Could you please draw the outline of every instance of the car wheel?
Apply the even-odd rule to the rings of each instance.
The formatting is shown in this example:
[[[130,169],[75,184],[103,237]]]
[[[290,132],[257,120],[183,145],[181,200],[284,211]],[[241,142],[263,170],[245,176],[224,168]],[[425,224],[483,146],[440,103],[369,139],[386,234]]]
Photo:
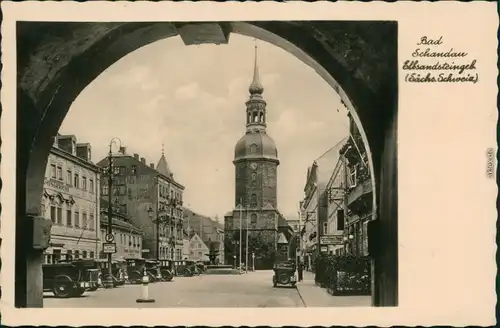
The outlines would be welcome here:
[[[73,293],[73,285],[71,281],[68,278],[64,277],[56,277],[55,282],[54,280],[53,288],[52,290],[54,295],[58,298],[66,298],[70,297]]]

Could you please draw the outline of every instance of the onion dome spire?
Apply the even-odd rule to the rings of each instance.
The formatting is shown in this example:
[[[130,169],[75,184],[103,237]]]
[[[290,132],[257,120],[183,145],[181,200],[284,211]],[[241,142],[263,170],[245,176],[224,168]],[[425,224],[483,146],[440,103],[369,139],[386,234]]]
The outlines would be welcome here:
[[[259,74],[257,60],[257,43],[255,43],[255,54],[254,69],[254,73],[252,82],[249,88],[249,91],[251,95],[262,94],[264,90],[264,89],[259,79]]]

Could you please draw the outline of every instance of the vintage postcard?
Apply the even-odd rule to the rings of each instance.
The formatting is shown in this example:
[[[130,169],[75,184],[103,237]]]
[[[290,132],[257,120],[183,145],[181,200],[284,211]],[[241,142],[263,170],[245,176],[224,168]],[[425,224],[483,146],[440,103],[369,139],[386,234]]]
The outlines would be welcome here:
[[[497,16],[495,2],[308,3],[300,2],[221,3],[209,2],[2,2],[2,8],[1,173],[1,316],[5,325],[28,325],[301,326],[494,325],[495,319],[497,156]]]

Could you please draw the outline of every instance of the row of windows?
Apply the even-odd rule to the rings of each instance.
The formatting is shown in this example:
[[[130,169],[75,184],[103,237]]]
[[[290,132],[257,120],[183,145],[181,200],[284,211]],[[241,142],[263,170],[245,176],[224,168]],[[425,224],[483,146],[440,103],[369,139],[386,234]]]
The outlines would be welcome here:
[[[182,193],[175,191],[173,191],[175,190],[167,187],[168,186],[163,185],[159,185],[159,191],[160,197],[165,198],[169,197],[171,199],[175,199],[179,201],[182,201]],[[170,189],[170,194],[169,192]]]
[[[81,250],[68,250],[67,249],[66,254],[61,254],[61,250],[59,249],[54,249],[52,254],[46,254],[45,257],[45,263],[57,263],[63,260],[82,259],[93,259],[95,254],[94,251]]]
[[[50,218],[53,223],[59,225],[65,225],[69,227],[79,227],[90,230],[95,230],[95,213],[92,211],[87,212],[86,210],[82,210],[81,216],[79,208],[74,208],[74,213],[69,205],[64,211],[61,205],[50,205]],[[44,205],[42,205],[42,213],[46,214],[45,213]]]
[[[182,233],[180,233],[181,229],[180,228],[182,227],[178,226],[177,225],[177,229],[172,225],[170,226],[164,226],[160,227],[160,232],[159,230],[160,236],[161,237],[175,237],[175,239],[183,239],[177,237],[182,237]]]
[[[164,247],[160,247],[159,252],[160,250],[160,259],[175,260],[182,260],[182,250],[180,249],[168,248]]]
[[[204,254],[200,251],[198,252],[197,253],[196,251],[196,256],[200,257]],[[193,250],[192,252],[191,250],[190,255],[194,256],[195,254],[195,253]]]
[[[123,166],[115,166],[113,172],[116,175],[127,175],[127,168]],[[168,191],[169,189],[167,186],[161,185],[159,187],[159,192],[161,197],[165,198],[169,195]],[[170,189],[170,198],[172,199],[176,198],[174,199],[182,200],[182,194],[178,192],[174,192],[174,190]],[[130,172],[133,176],[137,174],[137,167],[136,165],[132,165]]]
[[[51,164],[51,168],[50,177],[57,180],[62,181],[71,186],[77,188],[94,193],[94,180],[91,178],[87,179],[87,177],[83,176],[80,178],[79,173],[75,173],[73,174],[72,170],[67,170],[66,175],[66,179],[64,179],[63,174],[62,166],[57,165],[55,164]],[[80,185],[80,180],[81,182],[81,188]],[[86,184],[88,180],[88,185]]]
[[[111,193],[115,196],[125,196],[126,194],[126,187],[123,185],[114,185],[113,188],[113,193]],[[104,183],[102,185],[102,193],[101,191],[102,196],[107,196],[109,193],[109,185]]]

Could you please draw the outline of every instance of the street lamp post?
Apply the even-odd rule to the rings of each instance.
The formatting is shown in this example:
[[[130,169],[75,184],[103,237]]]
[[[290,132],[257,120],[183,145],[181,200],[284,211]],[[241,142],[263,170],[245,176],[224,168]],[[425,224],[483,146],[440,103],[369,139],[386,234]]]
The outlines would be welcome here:
[[[255,254],[256,253],[252,252],[252,271],[255,271]]]
[[[113,184],[113,178],[114,170],[113,161],[112,146],[118,141],[121,147],[121,141],[117,138],[113,138],[110,142],[109,147],[108,160],[109,164],[108,169],[108,214],[107,239],[112,240],[111,238],[113,235],[112,226],[113,208],[112,204]],[[113,288],[112,263],[112,253],[110,252],[107,257],[108,263],[108,274],[104,280],[104,286],[107,288]]]

